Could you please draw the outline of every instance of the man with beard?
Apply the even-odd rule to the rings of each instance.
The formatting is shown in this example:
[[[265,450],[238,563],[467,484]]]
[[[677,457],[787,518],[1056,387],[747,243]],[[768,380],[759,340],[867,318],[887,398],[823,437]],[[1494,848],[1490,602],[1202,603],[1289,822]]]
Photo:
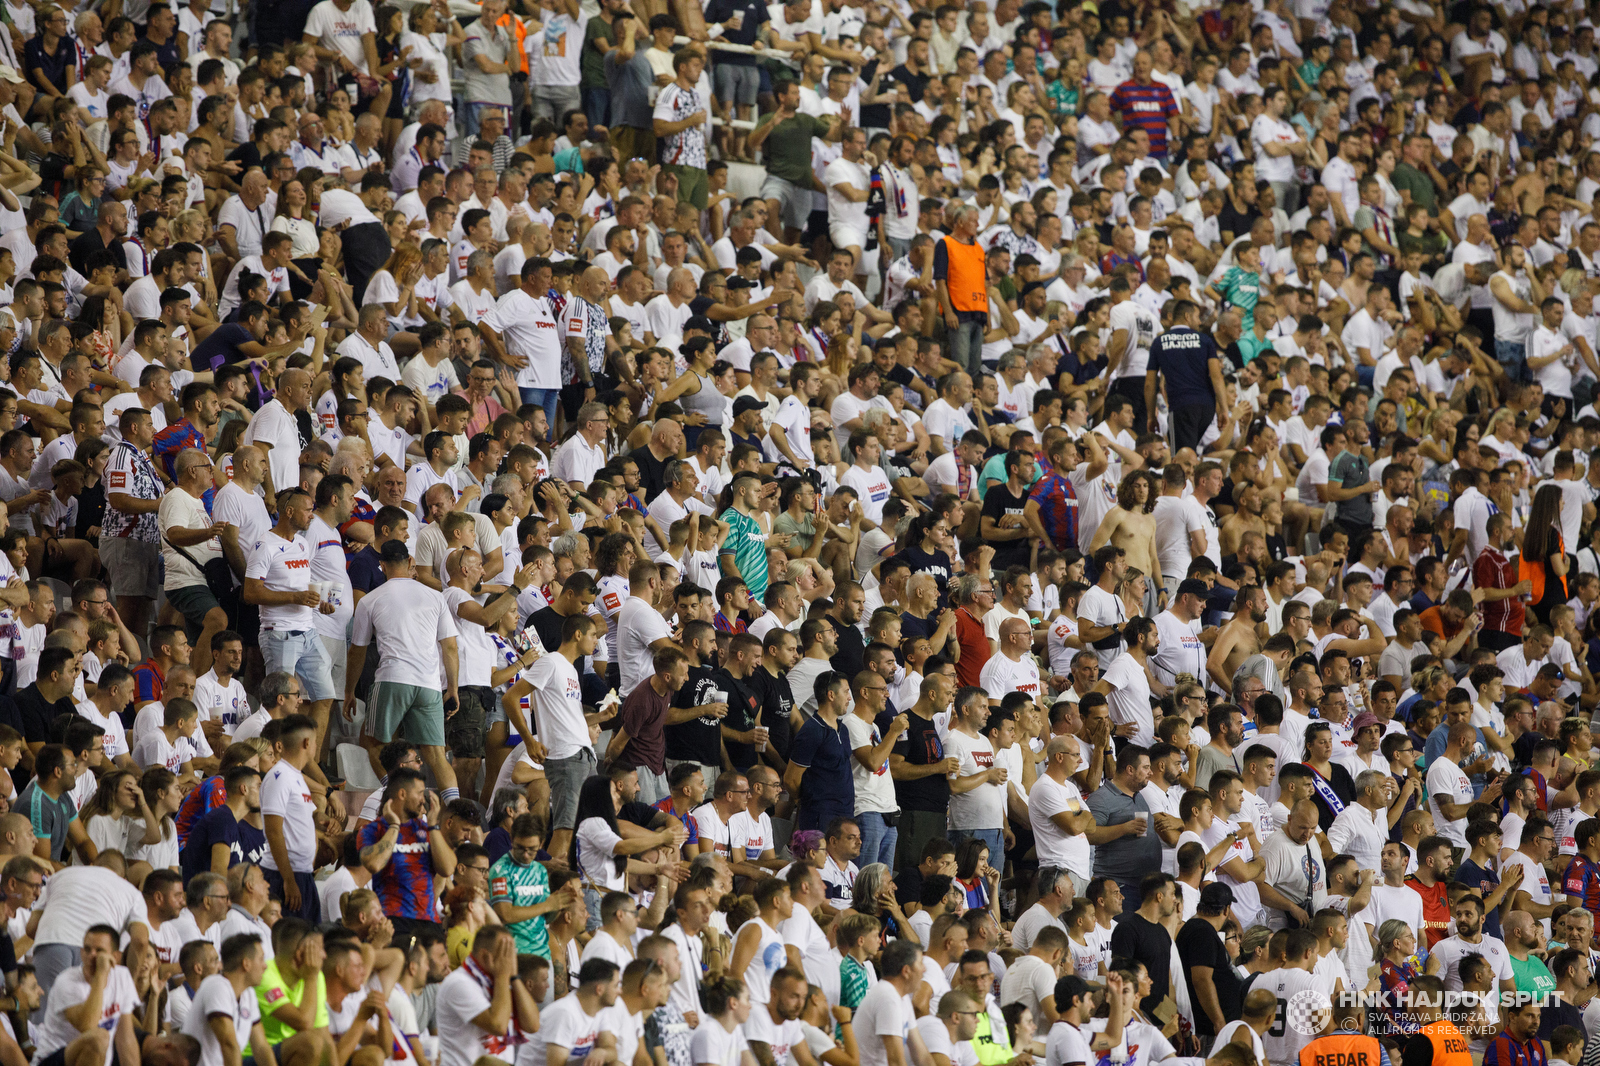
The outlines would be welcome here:
[[[750,1048],[760,1066],[782,1066],[791,1054],[798,1066],[817,1066],[817,1061],[804,1038],[798,1017],[807,998],[808,984],[805,973],[786,965],[771,976],[768,1003],[754,1005],[744,1028]]]
[[[456,857],[439,824],[440,802],[438,794],[427,790],[422,772],[408,768],[398,768],[390,774],[380,815],[363,827],[357,839],[363,865],[374,871],[372,886],[397,933],[403,935],[421,923],[437,923],[438,913],[433,885],[435,876],[450,877],[455,871]]]
[[[680,721],[669,720],[664,729],[665,743],[665,769],[668,774],[678,765],[687,762],[700,765],[704,778],[713,781],[722,769],[720,722],[726,713],[726,701],[713,699],[712,694],[715,690],[717,637],[714,625],[703,620],[691,620],[682,626],[682,645],[688,664],[687,677],[672,698],[672,710],[698,709],[700,714]]]
[[[1263,587],[1251,585],[1239,589],[1235,601],[1236,607],[1234,616],[1219,630],[1206,665],[1210,679],[1226,693],[1231,693],[1231,680],[1237,668],[1248,658],[1259,653],[1260,649],[1256,626],[1265,621],[1267,614],[1267,597]]]
[[[1461,991],[1463,983],[1460,973],[1461,962],[1467,955],[1480,955],[1489,962],[1501,991],[1514,992],[1516,984],[1507,947],[1501,940],[1485,933],[1483,929],[1484,910],[1483,899],[1475,893],[1468,892],[1457,899],[1451,908],[1451,915],[1455,922],[1456,931],[1454,935],[1440,939],[1430,950],[1425,966],[1425,973],[1442,977],[1448,991]]]
[[[236,864],[247,861],[258,861],[265,848],[265,832],[251,821],[260,821],[260,772],[255,768],[242,763],[232,767],[221,776],[227,797],[224,803],[205,814],[189,833],[180,853],[183,874],[186,881],[201,872],[209,871],[224,874]]]
[[[792,735],[790,718],[795,702],[787,673],[800,660],[796,634],[781,627],[774,627],[764,634],[761,663],[747,681],[761,701],[759,722],[768,729],[769,744],[766,752],[761,753],[761,758],[781,776],[786,770],[787,756]]]
[[[1109,510],[1089,544],[1089,553],[1108,543],[1124,549],[1127,565],[1141,570],[1147,578],[1145,608],[1147,615],[1153,616],[1160,610],[1166,596],[1157,550],[1156,523],[1153,515],[1155,490],[1148,474],[1143,471],[1133,471],[1125,475],[1117,490],[1117,503]]]

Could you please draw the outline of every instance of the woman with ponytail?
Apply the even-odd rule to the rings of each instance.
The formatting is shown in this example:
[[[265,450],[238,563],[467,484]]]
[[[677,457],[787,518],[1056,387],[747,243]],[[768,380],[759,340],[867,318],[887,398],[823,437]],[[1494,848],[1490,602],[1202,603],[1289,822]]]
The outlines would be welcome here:
[[[691,1044],[692,1062],[697,1066],[756,1066],[757,1061],[750,1049],[741,1027],[750,1018],[752,1002],[742,981],[726,976],[717,976],[709,979],[701,985],[700,997],[707,1016],[695,1030]]]

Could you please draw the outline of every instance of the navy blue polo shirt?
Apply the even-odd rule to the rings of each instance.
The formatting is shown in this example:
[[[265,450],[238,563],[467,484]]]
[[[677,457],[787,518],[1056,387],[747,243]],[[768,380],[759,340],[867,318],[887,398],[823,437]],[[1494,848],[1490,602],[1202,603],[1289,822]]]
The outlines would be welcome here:
[[[814,715],[803,724],[790,748],[790,761],[806,770],[801,782],[796,829],[823,829],[833,817],[853,815],[855,792],[851,764],[852,753],[847,732],[842,722],[831,730],[818,716]]]

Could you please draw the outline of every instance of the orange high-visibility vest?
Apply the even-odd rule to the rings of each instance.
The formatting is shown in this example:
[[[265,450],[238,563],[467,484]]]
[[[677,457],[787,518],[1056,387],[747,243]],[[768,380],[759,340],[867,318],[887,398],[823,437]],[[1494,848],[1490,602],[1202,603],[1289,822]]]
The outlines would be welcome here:
[[[509,28],[513,39],[519,64],[520,72],[527,76],[530,72],[528,58],[524,46],[527,30],[525,25],[521,19],[507,12],[497,20],[497,25]]]
[[[1300,1051],[1300,1066],[1379,1066],[1383,1062],[1381,1044],[1374,1038],[1354,1033],[1331,1033],[1314,1040]]]
[[[1427,1036],[1434,1048],[1433,1059],[1434,1066],[1471,1066],[1472,1060],[1468,1040],[1456,1025],[1447,1018],[1441,1018],[1420,1029],[1421,1034]]]
[[[946,249],[948,265],[946,283],[951,305],[957,312],[988,312],[988,292],[985,250],[975,241],[971,244],[964,244],[947,235],[943,240]]]

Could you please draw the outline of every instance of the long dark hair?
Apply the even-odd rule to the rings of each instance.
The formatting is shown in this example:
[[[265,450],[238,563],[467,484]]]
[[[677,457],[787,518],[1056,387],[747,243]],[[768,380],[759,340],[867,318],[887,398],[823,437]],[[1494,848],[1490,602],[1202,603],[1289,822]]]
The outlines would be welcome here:
[[[596,775],[588,778],[581,786],[574,825],[578,828],[588,818],[601,818],[611,832],[620,836],[616,816],[616,809],[611,792],[612,782],[608,776]],[[612,856],[615,874],[622,874],[626,871],[627,856]],[[574,833],[569,859],[573,869],[578,869],[577,850],[577,837]]]
[[[1531,562],[1543,562],[1561,550],[1559,522],[1562,491],[1556,484],[1546,484],[1535,493],[1525,528],[1522,550],[1522,557]]]

